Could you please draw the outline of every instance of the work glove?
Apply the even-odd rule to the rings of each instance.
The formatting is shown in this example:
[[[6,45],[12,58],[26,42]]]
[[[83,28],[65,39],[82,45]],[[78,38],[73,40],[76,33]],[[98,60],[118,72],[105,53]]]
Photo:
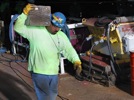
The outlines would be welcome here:
[[[79,76],[82,70],[81,62],[79,61],[75,61],[74,64],[74,70],[76,70],[76,72]]]
[[[36,6],[33,4],[27,4],[25,8],[24,7],[23,12],[25,15],[29,15],[27,14]]]
[[[81,62],[79,61],[75,61],[74,64],[75,76],[75,78],[81,81],[83,81],[84,80],[82,76],[81,75],[82,69]]]

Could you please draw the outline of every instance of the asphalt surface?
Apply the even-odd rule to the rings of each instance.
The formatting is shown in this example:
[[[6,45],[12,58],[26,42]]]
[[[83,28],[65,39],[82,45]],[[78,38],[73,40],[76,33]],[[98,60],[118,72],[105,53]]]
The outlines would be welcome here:
[[[134,96],[131,95],[131,85],[129,84],[122,83],[117,86],[113,86],[107,87],[103,85],[94,83],[86,80],[82,81],[77,80],[71,73],[67,72],[64,74],[59,74],[59,87],[58,85],[59,92],[56,100],[134,100]],[[0,100],[37,100],[36,97],[31,78],[30,74],[27,70],[27,61],[25,62],[20,62],[22,59],[20,57],[12,55],[13,54],[3,54],[1,55],[0,56]],[[70,66],[65,66],[68,67]]]

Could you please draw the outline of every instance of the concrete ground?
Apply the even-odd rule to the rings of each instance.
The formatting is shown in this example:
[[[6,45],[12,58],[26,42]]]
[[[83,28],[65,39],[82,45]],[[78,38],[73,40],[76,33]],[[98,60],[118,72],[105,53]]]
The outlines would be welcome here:
[[[74,76],[67,72],[66,73],[66,74],[59,75],[59,88],[58,86],[59,92],[56,100],[134,100],[134,96],[131,95],[131,86],[132,85],[123,83],[117,86],[106,87],[102,85],[87,81],[78,81]],[[0,100],[37,100],[35,94],[33,87],[32,81],[30,75],[30,74],[27,70],[27,62],[20,62],[21,58],[17,56],[14,56],[10,54],[4,54],[0,55]]]

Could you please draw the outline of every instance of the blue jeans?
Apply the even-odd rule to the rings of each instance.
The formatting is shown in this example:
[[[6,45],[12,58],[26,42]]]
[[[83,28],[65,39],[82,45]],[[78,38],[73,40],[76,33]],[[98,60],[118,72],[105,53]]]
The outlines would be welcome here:
[[[58,91],[58,75],[45,75],[41,74],[31,73],[32,78],[35,90],[37,97],[38,100],[56,100],[57,95]]]

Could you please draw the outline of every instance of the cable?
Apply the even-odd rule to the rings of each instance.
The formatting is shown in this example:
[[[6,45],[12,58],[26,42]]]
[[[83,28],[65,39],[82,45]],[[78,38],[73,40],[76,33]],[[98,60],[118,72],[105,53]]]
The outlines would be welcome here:
[[[4,59],[0,58],[0,63],[1,63],[6,66],[11,67],[7,65],[2,62],[10,62],[8,63],[13,62],[14,62],[20,66],[25,70],[28,72],[30,72],[26,70],[22,65],[17,62],[15,62],[15,60],[5,57],[2,53],[2,57],[7,59]],[[22,74],[23,73],[18,70],[14,68],[12,69],[14,69],[21,73],[21,74],[29,78],[31,78],[27,76],[23,74]],[[5,60],[8,59],[10,60]]]
[[[91,74],[92,66],[93,68],[92,61],[92,52],[94,47],[100,43],[103,43],[105,41],[102,39],[98,41],[95,41],[90,50],[89,61],[89,74],[88,73],[87,78],[92,75],[90,75]]]
[[[4,61],[9,63],[9,64],[8,68],[9,66],[17,76],[26,84],[31,88],[33,89],[33,87],[32,87],[28,84],[27,84],[25,80],[21,77],[19,76],[21,75],[17,74],[15,70],[17,70],[19,72],[21,71],[19,71],[11,66],[12,60],[9,59],[9,60],[4,59],[4,60],[0,58],[0,61]],[[29,78],[31,78],[25,75],[23,76],[25,76]],[[6,65],[2,63],[3,65],[8,66]],[[23,75],[22,72],[21,74]]]
[[[29,78],[31,77],[27,76],[20,71],[15,68],[12,68],[17,71],[24,76],[28,78]],[[10,67],[10,66],[5,64],[2,62],[0,62],[1,63],[5,66]]]
[[[91,74],[91,70],[93,66],[92,65],[92,54],[91,54],[93,50],[93,49],[96,44],[94,43],[91,48],[90,50],[89,61],[89,74],[88,73],[87,78],[92,75],[90,75]]]
[[[11,21],[9,27],[9,38],[11,43],[14,44],[15,39],[14,41],[14,35],[15,35],[13,27],[14,25],[15,20],[17,20],[17,19],[19,15],[20,14],[16,14],[12,16],[14,17],[11,18]],[[21,61],[25,61],[28,55],[28,52],[26,53],[26,57]],[[27,43],[25,46],[26,50],[27,51],[28,51],[29,45],[28,47]],[[20,42],[17,42],[17,48],[19,44],[18,43]],[[12,51],[14,54],[13,48]]]
[[[107,42],[108,48],[110,55],[111,58],[113,63],[115,64],[113,65],[116,65],[117,67],[117,65],[114,59],[111,46],[110,43],[110,32],[111,24],[109,24],[106,32],[107,32]],[[115,66],[111,66],[112,69],[114,74],[115,74],[116,77],[117,75],[117,74],[114,67]]]
[[[15,63],[18,64],[20,66],[28,72],[30,71],[27,71],[27,69],[22,66],[22,65],[17,62]]]
[[[11,61],[10,63],[9,61],[10,67],[17,76],[28,86],[35,91],[33,87],[30,86],[32,85],[30,85],[21,77],[16,73],[16,70],[15,72],[11,65]]]
[[[80,51],[79,51],[81,55],[82,48],[85,42],[86,42],[86,38],[82,43],[80,47]]]
[[[59,95],[56,95],[62,100],[70,100]]]
[[[85,38],[80,47],[80,54],[82,50],[82,48],[85,42],[91,40],[92,39],[92,35],[89,35],[89,36]]]
[[[17,61],[6,57],[3,55],[2,56],[3,58],[7,58],[5,59],[1,59],[0,57],[0,61],[8,62],[9,64],[9,66],[4,64],[1,62],[0,63],[1,63],[6,66],[10,67],[13,71],[24,83],[35,91],[34,88],[29,85],[21,76],[17,73],[16,72],[17,71],[21,74],[26,77],[31,79],[31,78],[23,74],[18,70],[12,67],[11,63],[14,62],[18,64],[20,66],[26,70],[24,67],[17,62],[15,62]],[[70,100],[66,98],[59,95],[56,95],[62,100]],[[41,88],[39,89],[42,90],[44,92]],[[27,72],[29,72],[28,70]],[[8,60],[7,61],[7,59],[8,59]],[[16,70],[16,71],[15,71],[15,70]]]
[[[6,57],[2,54],[1,56],[4,58],[7,58],[5,59],[0,58],[0,61],[9,62],[9,63],[14,62],[16,63],[28,72],[24,67],[17,62],[15,62],[17,61]],[[14,68],[12,69],[16,70],[23,75],[28,78],[31,78],[25,75],[21,72],[18,70]],[[2,63],[4,62],[0,62],[1,63],[6,66],[10,67],[12,66],[9,66]],[[7,59],[8,59],[8,60],[7,61]]]
[[[13,33],[13,25],[15,21],[18,17],[20,15],[16,14],[12,17],[10,24],[9,25],[9,37],[11,44],[14,40],[12,35],[14,34]]]
[[[2,57],[6,58],[6,59],[1,59],[1,61],[7,61],[7,62],[27,62],[23,60],[18,60],[16,59],[16,55],[14,55],[15,59],[10,59],[10,58],[5,57],[3,54],[1,54]],[[17,55],[17,58],[19,56],[21,57],[20,55]],[[8,59],[8,60],[7,60]]]

